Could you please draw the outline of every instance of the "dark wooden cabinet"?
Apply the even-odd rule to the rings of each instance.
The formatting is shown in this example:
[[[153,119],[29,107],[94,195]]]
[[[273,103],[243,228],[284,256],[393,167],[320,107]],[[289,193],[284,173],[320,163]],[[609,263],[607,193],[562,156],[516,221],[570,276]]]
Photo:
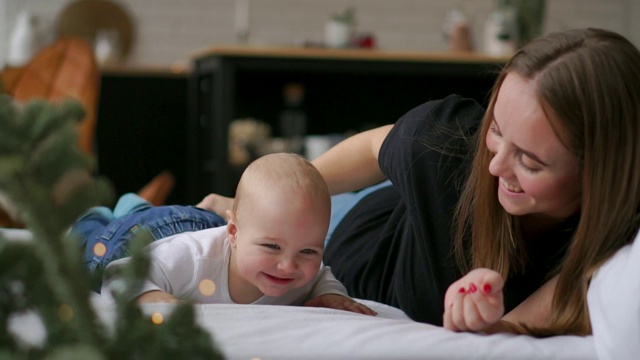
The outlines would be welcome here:
[[[187,134],[189,154],[187,165],[187,197],[192,201],[197,201],[207,193],[214,192],[232,196],[241,170],[229,165],[227,135],[231,119],[250,117],[267,122],[274,130],[273,136],[280,136],[278,115],[284,107],[282,92],[285,85],[293,82],[302,84],[305,89],[305,107],[308,119],[307,134],[323,134],[365,130],[372,127],[394,122],[408,110],[426,101],[455,93],[486,103],[488,95],[503,60],[470,54],[405,53],[361,50],[243,48],[214,48],[195,57],[190,84],[190,119]]]
[[[133,68],[116,68],[102,70],[97,119],[96,148],[99,174],[108,178],[114,186],[118,196],[128,192],[137,192],[155,176],[164,170],[170,170],[175,178],[175,186],[167,199],[167,203],[186,204],[189,200],[186,193],[187,153],[188,93],[189,75],[183,72],[174,73],[167,69]]]

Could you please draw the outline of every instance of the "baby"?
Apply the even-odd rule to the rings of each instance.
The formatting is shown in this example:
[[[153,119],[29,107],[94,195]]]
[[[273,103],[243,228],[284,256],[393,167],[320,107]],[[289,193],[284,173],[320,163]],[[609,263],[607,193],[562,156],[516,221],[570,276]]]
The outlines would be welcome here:
[[[188,298],[199,303],[226,303],[318,306],[345,310],[375,316],[374,311],[350,298],[344,287],[322,263],[325,236],[328,229],[330,213],[330,196],[326,183],[313,165],[299,155],[279,153],[261,157],[249,165],[240,179],[232,209],[227,211],[228,225],[198,231],[181,233],[154,242],[148,246],[151,260],[150,273],[136,297],[138,302],[173,302]],[[111,272],[127,263],[130,257],[111,262],[107,267],[101,293],[109,295],[117,277],[110,276]]]

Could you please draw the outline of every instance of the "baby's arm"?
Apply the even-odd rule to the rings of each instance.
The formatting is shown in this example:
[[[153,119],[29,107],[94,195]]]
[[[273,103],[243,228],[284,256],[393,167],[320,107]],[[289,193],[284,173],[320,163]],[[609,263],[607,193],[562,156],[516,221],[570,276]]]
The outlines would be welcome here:
[[[339,294],[323,294],[308,301],[303,305],[313,307],[323,307],[344,310],[374,316],[378,314],[368,307],[362,304],[357,302],[350,298]]]
[[[314,280],[313,290],[310,295],[310,299],[303,305],[314,307],[323,307],[343,310],[370,315],[377,315],[377,313],[366,306],[355,301],[349,297],[346,289],[342,283],[335,278],[328,266],[321,265],[319,272]]]
[[[181,301],[172,295],[160,290],[156,290],[152,291],[149,291],[142,294],[135,299],[139,303],[152,303],[156,302],[167,303],[178,303]]]
[[[500,274],[492,270],[482,268],[473,270],[450,286],[445,295],[445,311],[443,317],[443,324],[446,329],[457,331],[479,332],[498,322],[504,314],[503,291],[504,282]]]

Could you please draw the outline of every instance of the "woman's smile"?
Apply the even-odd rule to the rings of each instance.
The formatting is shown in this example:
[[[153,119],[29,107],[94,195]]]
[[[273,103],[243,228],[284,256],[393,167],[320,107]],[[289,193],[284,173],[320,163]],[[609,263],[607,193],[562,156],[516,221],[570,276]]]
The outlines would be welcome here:
[[[523,191],[521,188],[511,184],[504,179],[505,178],[500,177],[499,180],[501,187],[511,193],[523,193]]]

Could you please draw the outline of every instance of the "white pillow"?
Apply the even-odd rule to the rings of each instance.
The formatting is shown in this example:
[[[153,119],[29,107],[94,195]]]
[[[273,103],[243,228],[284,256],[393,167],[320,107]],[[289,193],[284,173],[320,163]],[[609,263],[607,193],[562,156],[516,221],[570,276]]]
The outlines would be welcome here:
[[[637,234],[635,242],[621,249],[599,269],[594,274],[589,288],[587,297],[591,322],[593,330],[593,337],[598,358],[602,360],[635,359],[640,359],[640,242]]]

